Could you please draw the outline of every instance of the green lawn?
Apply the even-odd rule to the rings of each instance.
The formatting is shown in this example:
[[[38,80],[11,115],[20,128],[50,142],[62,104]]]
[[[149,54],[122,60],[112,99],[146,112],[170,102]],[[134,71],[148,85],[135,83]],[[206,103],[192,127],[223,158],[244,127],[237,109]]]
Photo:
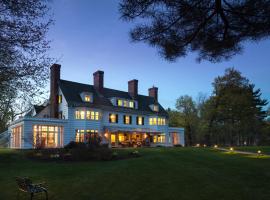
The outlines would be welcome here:
[[[143,155],[142,157],[125,160],[111,161],[62,163],[33,161],[24,158],[22,152],[11,150],[0,150],[0,199],[9,200],[16,199],[17,187],[15,183],[14,176],[30,176],[35,182],[46,181],[49,189],[49,199],[67,199],[78,200],[82,199],[107,200],[153,200],[157,199],[180,200],[196,200],[200,199],[211,200],[211,199],[218,200],[226,199],[231,200],[270,200],[270,158],[259,158],[242,155],[226,153],[206,148],[152,148],[150,149],[138,149]],[[21,199],[29,199],[28,195]],[[131,151],[129,150],[116,150],[119,151]]]

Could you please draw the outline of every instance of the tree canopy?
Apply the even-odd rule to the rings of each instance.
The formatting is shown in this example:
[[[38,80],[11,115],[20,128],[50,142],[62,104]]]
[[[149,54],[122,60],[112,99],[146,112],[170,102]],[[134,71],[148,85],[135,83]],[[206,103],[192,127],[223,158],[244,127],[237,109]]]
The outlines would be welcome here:
[[[170,118],[170,125],[173,126],[185,127],[185,139],[187,145],[193,145],[196,143],[201,143],[209,145],[217,144],[224,145],[245,145],[266,144],[270,144],[270,125],[267,116],[270,113],[265,109],[268,103],[266,99],[262,99],[260,89],[255,89],[255,85],[252,83],[238,71],[233,68],[229,68],[225,70],[224,75],[216,77],[213,82],[213,92],[211,96],[207,98],[200,94],[198,100],[194,101],[192,97],[186,95],[182,96],[176,100],[176,110],[168,110]]]
[[[203,59],[216,62],[228,59],[242,51],[244,41],[257,41],[269,37],[270,33],[270,2],[263,0],[242,0],[238,1],[230,0],[207,0],[203,1],[199,0],[122,0],[119,9],[123,20],[128,21],[136,22],[136,26],[130,31],[131,39],[136,42],[141,41],[158,48],[161,55],[167,59],[173,61],[179,57],[183,57],[190,51],[197,52],[199,61]]]
[[[46,34],[52,21],[49,15],[49,7],[47,1],[39,0],[0,0],[0,89],[1,93],[0,98],[0,117],[2,122],[11,119],[15,111],[21,103],[24,103],[38,95],[40,95],[44,90],[44,85],[48,79],[48,71],[51,59],[47,56],[47,51],[49,48],[49,42],[46,38]]]

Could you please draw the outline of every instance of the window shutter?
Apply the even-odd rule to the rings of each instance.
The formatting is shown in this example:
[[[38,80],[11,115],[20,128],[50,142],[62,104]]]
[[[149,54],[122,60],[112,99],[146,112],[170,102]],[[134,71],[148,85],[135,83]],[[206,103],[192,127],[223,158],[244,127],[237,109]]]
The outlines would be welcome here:
[[[118,123],[118,114],[116,114],[116,123]]]
[[[109,121],[111,124],[111,114],[109,114]]]
[[[123,115],[123,124],[125,124],[125,119],[126,115]]]
[[[132,116],[129,116],[130,120],[130,124],[132,124]]]
[[[144,117],[142,117],[142,125],[144,125]]]
[[[136,125],[138,125],[138,115],[136,118]]]

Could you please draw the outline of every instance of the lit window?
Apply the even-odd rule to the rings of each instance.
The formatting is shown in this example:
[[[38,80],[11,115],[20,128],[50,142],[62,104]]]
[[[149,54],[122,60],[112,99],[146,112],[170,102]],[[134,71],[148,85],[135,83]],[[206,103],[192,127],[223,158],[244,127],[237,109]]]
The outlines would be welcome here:
[[[94,120],[95,118],[95,112],[93,111],[91,111],[91,120]]]
[[[128,107],[128,101],[125,100],[124,103],[124,107]]]
[[[58,104],[62,103],[62,95],[58,95]]]
[[[46,147],[53,148],[62,146],[63,142],[63,128],[58,126],[52,126],[36,125],[34,126],[33,127],[33,145],[35,148]]]
[[[76,142],[84,142],[84,130],[76,130],[75,141]]]
[[[120,106],[122,106],[122,102],[123,104],[122,100],[118,99],[117,101],[117,105]]]
[[[92,119],[90,118],[91,114],[90,116],[91,112],[90,111],[86,111],[86,119]]]
[[[119,142],[121,142],[125,141],[125,137],[124,134],[119,134],[119,137],[118,135]]]
[[[153,118],[153,125],[157,125],[157,118]]]
[[[76,119],[80,119],[80,111],[76,110],[78,111],[75,111],[75,117]]]
[[[85,119],[85,111],[80,111],[80,119]]]
[[[153,105],[153,110],[156,112],[160,111],[159,110],[159,106],[157,105]]]
[[[153,118],[149,118],[149,125],[153,125]]]
[[[153,142],[156,143],[165,143],[165,134],[158,134],[160,135],[155,135],[153,138]]]
[[[149,118],[149,125],[157,125],[158,120],[157,119],[156,117],[152,117],[154,118]]]
[[[95,120],[99,120],[99,112],[95,112]]]
[[[130,116],[128,116],[124,115],[124,124],[131,124],[132,117]]]
[[[134,102],[132,101],[129,102],[129,107],[132,108],[134,108]]]
[[[161,118],[158,118],[158,125],[161,125]]]
[[[109,122],[112,123],[117,123],[118,121],[118,115],[116,114],[109,114]]]
[[[140,116],[138,116],[137,119],[137,125],[143,125],[144,123],[144,118]]]
[[[84,97],[85,101],[86,102],[90,102],[91,98],[90,95],[85,95],[85,99]]]

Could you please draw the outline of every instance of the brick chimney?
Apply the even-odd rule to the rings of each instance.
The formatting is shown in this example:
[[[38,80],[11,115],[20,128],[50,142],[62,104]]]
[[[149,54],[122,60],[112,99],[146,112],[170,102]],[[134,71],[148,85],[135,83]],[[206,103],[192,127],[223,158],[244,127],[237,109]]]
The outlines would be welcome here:
[[[129,95],[133,98],[136,98],[138,94],[138,80],[134,79],[129,81],[128,82],[128,91]]]
[[[94,85],[95,89],[96,89],[100,92],[102,92],[102,90],[104,86],[104,72],[99,70],[94,73],[93,74]]]
[[[158,103],[158,88],[153,86],[153,87],[148,89],[149,95],[151,97],[153,97]]]
[[[58,118],[58,97],[59,87],[60,75],[60,71],[61,65],[57,64],[53,64],[50,68],[50,117],[53,118]]]

